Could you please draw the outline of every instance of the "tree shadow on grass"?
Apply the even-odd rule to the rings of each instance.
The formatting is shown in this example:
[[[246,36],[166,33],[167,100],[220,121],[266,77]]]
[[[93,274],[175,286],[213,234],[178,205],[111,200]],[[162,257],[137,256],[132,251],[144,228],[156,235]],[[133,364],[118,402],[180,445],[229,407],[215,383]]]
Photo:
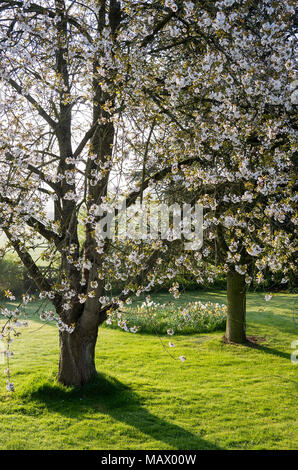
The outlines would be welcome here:
[[[105,414],[120,422],[137,429],[148,436],[154,439],[162,442],[175,449],[182,450],[192,449],[195,450],[221,450],[217,445],[200,438],[199,436],[175,424],[170,423],[161,418],[150,413],[143,405],[141,399],[131,388],[112,377],[101,374],[98,374],[91,383],[81,388],[67,388],[55,383],[52,384],[48,382],[25,392],[26,398],[45,405],[47,409],[53,412],[62,414],[69,418],[79,418],[89,420],[95,420],[99,419],[93,413]]]
[[[273,355],[287,360],[290,361],[290,357],[291,357],[290,353],[283,352],[260,344],[248,344],[248,346],[259,351],[265,352],[267,354]]]

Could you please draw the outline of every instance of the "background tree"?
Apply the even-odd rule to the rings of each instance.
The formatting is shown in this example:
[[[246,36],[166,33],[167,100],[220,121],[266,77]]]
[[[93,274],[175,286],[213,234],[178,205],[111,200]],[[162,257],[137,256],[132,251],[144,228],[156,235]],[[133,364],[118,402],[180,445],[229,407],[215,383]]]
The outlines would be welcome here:
[[[142,65],[146,82],[141,91],[153,100],[163,117],[164,127],[168,130],[157,166],[163,158],[172,159],[172,176],[161,186],[161,195],[168,201],[193,201],[201,203],[205,210],[204,223],[205,231],[204,246],[196,260],[201,259],[209,270],[208,277],[210,282],[220,271],[227,276],[227,290],[228,310],[226,337],[227,342],[242,343],[246,341],[245,325],[246,311],[246,285],[263,282],[265,272],[281,279],[285,285],[294,277],[295,229],[297,222],[295,214],[295,164],[297,153],[295,138],[297,127],[295,100],[292,86],[295,75],[295,38],[297,23],[292,2],[280,5],[270,2],[242,2],[241,7],[232,0],[207,4],[184,2],[184,16],[177,1],[168,3],[175,13],[168,25],[169,38],[157,36]],[[198,273],[196,268],[194,275],[198,282],[204,282],[207,273]]]

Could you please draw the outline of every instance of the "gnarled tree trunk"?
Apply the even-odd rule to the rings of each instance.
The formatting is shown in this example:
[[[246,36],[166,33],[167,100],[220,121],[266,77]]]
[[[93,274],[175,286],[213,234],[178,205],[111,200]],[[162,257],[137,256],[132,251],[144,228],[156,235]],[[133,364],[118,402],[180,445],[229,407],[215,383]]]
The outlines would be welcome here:
[[[98,328],[96,325],[92,330],[86,331],[79,327],[77,328],[70,334],[66,332],[60,332],[60,347],[59,370],[58,379],[60,383],[69,386],[81,386],[89,382],[96,373],[95,364],[95,349],[98,332]]]
[[[227,298],[228,308],[225,338],[227,342],[237,343],[241,344],[246,342],[246,290],[245,275],[240,274],[232,270],[228,272],[227,279]]]

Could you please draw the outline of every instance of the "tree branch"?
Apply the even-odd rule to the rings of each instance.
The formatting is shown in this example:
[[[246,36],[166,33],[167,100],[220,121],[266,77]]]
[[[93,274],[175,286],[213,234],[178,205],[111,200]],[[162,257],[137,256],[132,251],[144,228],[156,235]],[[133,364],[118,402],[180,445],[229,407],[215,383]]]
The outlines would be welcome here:
[[[60,189],[58,184],[52,182],[47,179],[45,174],[42,171],[30,164],[27,164],[27,169],[33,173],[38,175],[43,182],[44,182],[54,190],[57,194],[58,195],[60,195]],[[14,159],[13,155],[9,152],[4,153],[6,157],[9,161],[13,161]]]
[[[175,12],[173,11],[171,11],[160,21],[154,26],[153,31],[152,33],[146,36],[143,40],[141,44],[141,47],[146,47],[149,43],[153,41],[158,32],[163,29],[164,26],[175,16]]]
[[[97,128],[98,124],[97,122],[88,130],[83,138],[77,148],[73,154],[73,158],[77,158],[81,153],[87,143],[89,139],[91,139],[93,135]]]
[[[51,18],[55,18],[57,13],[49,8],[43,7],[32,2],[29,7],[23,8],[24,13],[35,13],[50,17]],[[93,42],[92,37],[74,17],[67,14],[65,16],[69,23],[77,28],[79,32],[83,34],[88,40],[91,44]],[[7,4],[3,7],[23,7],[23,1],[4,0],[0,0],[0,4]]]

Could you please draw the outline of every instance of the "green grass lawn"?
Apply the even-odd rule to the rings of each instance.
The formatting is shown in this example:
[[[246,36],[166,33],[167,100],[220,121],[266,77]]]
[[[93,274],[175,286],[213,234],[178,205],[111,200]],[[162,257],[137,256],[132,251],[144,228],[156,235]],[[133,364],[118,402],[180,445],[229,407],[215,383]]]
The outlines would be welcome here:
[[[0,379],[0,449],[133,449],[159,450],[178,449],[297,449],[297,366],[290,362],[291,342],[298,338],[298,332],[294,309],[297,296],[286,294],[275,294],[270,302],[265,302],[263,294],[248,294],[248,311],[247,334],[265,338],[258,347],[226,345],[222,342],[223,332],[182,336],[162,337],[140,333],[134,334],[101,327],[96,352],[96,363],[99,374],[94,383],[79,390],[65,388],[54,383],[58,360],[58,335],[56,326],[41,324],[37,317],[14,343],[15,356],[12,361],[13,381],[17,387],[14,395],[6,393],[4,375]],[[176,303],[194,300],[225,302],[225,293],[198,293],[185,293]],[[162,303],[168,300],[168,294],[159,294],[154,300]],[[175,348],[168,349],[169,339],[175,343]],[[187,356],[184,364],[177,358],[181,355]],[[168,353],[174,354],[174,360]]]

